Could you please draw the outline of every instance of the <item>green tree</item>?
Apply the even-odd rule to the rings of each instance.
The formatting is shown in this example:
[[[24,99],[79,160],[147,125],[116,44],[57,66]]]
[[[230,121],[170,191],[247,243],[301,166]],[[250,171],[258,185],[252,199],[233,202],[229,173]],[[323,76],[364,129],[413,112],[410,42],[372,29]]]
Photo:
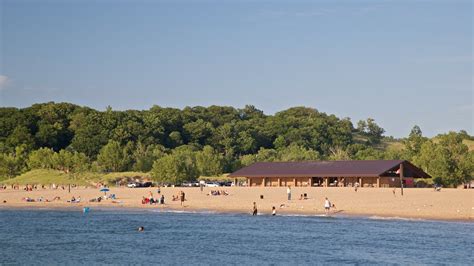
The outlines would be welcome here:
[[[351,159],[349,153],[345,150],[340,147],[334,147],[330,149],[331,155],[329,156],[329,160],[349,160]]]
[[[133,170],[137,171],[148,172],[152,169],[153,163],[165,155],[166,149],[163,145],[156,145],[152,144],[147,146],[140,142],[136,145],[136,149],[133,153],[133,157],[136,159],[133,165]]]
[[[26,145],[21,145],[16,148],[14,153],[6,154],[0,154],[0,180],[14,177],[18,175],[27,170],[27,163],[26,165],[27,160]]]
[[[169,134],[169,145],[174,148],[179,146],[183,145],[183,140],[180,132],[176,131],[174,131]]]
[[[50,169],[54,168],[54,164],[53,157],[55,153],[52,149],[48,148],[41,148],[39,149],[34,151],[30,153],[28,159],[27,164],[30,169]]]
[[[214,129],[211,123],[207,122],[202,119],[198,119],[198,120],[184,125],[184,130],[187,137],[190,142],[199,143],[197,144],[204,145],[207,141],[207,139],[211,136]]]
[[[291,145],[286,148],[279,150],[279,157],[281,161],[299,161],[316,160],[320,159],[319,153],[316,151],[296,145]]]
[[[449,185],[450,182],[448,177],[453,170],[453,164],[448,150],[430,140],[428,140],[422,144],[420,151],[417,155],[413,157],[413,163],[429,174],[433,177],[439,177],[439,182],[445,185]]]
[[[408,138],[407,139],[403,141],[404,145],[404,156],[405,158],[410,160],[415,156],[420,153],[422,144],[429,139],[423,137],[422,132],[419,126],[415,125],[411,131]]]
[[[198,171],[200,175],[207,176],[214,176],[222,174],[223,166],[223,159],[224,161],[223,155],[219,153],[210,146],[205,146],[202,151],[196,152],[196,166]]]
[[[125,168],[127,158],[124,156],[123,149],[120,145],[119,142],[111,140],[101,149],[97,158],[97,161],[104,171],[111,172],[118,172],[124,170]]]
[[[6,140],[6,142],[7,146],[12,147],[14,151],[17,146],[23,146],[23,149],[28,150],[29,150],[33,149],[35,145],[34,143],[34,139],[31,134],[29,130],[26,126],[20,125],[18,125],[11,134]]]
[[[81,152],[85,154],[91,158],[96,158],[96,157],[100,150],[109,140],[109,132],[104,125],[105,124],[104,115],[96,111],[93,111],[89,113],[79,113],[74,115],[72,119],[70,128],[74,132],[74,136],[71,143],[71,147],[76,151]]]
[[[159,159],[154,162],[151,172],[152,177],[159,183],[168,183],[177,185],[185,181],[189,181],[194,180],[198,177],[198,170],[196,166],[196,160],[194,151],[186,147],[179,147],[170,154],[166,155]]]
[[[285,148],[287,145],[286,141],[284,137],[280,135],[280,136],[277,137],[273,143],[274,148],[278,150]]]

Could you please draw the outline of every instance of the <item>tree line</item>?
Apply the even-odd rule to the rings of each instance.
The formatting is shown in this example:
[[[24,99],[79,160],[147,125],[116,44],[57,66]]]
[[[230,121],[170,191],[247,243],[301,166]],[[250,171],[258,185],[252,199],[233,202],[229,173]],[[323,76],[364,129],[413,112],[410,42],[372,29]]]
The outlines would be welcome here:
[[[384,136],[384,130],[371,118],[361,121],[355,127],[349,118],[340,118],[320,112],[314,108],[294,107],[268,116],[254,106],[248,105],[241,109],[224,106],[169,108],[154,106],[148,110],[115,111],[108,107],[104,112],[68,103],[54,103],[50,102],[20,109],[16,108],[0,108],[0,180],[11,178],[31,169],[55,169],[71,173],[85,171],[106,172],[135,171],[150,172],[158,182],[179,183],[186,180],[192,180],[201,175],[208,176],[231,172],[243,166],[259,161],[402,159],[410,160],[438,179],[435,181],[448,185],[456,185],[469,180],[474,169],[473,154],[462,141],[473,138],[464,131],[447,133],[431,140],[423,136],[420,128],[415,126],[409,136],[403,140],[404,146],[402,150],[384,149],[384,143],[392,138]]]

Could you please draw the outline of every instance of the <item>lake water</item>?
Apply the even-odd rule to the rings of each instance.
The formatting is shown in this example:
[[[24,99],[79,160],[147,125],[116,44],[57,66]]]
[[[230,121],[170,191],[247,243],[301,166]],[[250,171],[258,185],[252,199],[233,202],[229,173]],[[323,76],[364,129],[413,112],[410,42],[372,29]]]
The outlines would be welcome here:
[[[187,213],[120,210],[92,210],[85,215],[81,211],[23,210],[0,209],[0,264],[31,264],[40,265],[63,264],[230,264],[368,264],[474,264],[474,223],[457,222],[419,221],[340,217],[332,218],[309,216],[251,216],[243,214]],[[145,226],[145,232],[137,232],[138,226]]]

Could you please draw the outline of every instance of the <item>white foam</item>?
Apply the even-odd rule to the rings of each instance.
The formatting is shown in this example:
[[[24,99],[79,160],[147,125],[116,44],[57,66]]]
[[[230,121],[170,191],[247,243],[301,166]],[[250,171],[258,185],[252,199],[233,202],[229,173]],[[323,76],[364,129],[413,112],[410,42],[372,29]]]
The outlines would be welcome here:
[[[390,217],[378,216],[371,216],[367,218],[369,219],[378,220],[391,220],[408,221],[425,221],[424,219],[418,218],[409,218],[394,216]]]
[[[182,210],[164,209],[152,209],[154,210],[149,210],[147,211],[158,213],[176,213],[193,214],[213,214],[217,212],[211,211],[194,211],[188,210],[190,211]]]

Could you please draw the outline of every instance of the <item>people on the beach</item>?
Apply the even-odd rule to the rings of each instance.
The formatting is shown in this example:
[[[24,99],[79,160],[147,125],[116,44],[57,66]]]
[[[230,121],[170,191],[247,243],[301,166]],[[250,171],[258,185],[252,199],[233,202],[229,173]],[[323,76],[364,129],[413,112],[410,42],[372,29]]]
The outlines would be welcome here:
[[[299,200],[307,200],[308,198],[307,193],[303,193],[305,194],[300,194],[300,196]]]
[[[222,195],[226,196],[230,194],[227,191],[223,190],[212,190],[206,195],[211,196],[218,196]]]
[[[325,214],[328,215],[330,211],[331,205],[332,207],[331,203],[327,197],[326,196],[324,204]]]
[[[257,215],[258,212],[256,202],[253,202],[253,210],[252,214],[253,216]]]
[[[145,231],[144,230],[144,228],[145,227],[142,226],[138,227],[138,231],[141,232]]]
[[[358,181],[357,183],[356,181],[354,186],[355,192],[357,192],[359,185]]]
[[[275,216],[276,214],[276,209],[274,205],[272,208],[272,216]]]
[[[160,204],[165,204],[165,199],[164,195],[161,195],[160,200]]]
[[[184,191],[181,191],[180,194],[180,200],[181,206],[183,206],[185,199],[185,195]]]
[[[289,202],[291,199],[291,186],[288,186],[287,189],[287,196]]]

